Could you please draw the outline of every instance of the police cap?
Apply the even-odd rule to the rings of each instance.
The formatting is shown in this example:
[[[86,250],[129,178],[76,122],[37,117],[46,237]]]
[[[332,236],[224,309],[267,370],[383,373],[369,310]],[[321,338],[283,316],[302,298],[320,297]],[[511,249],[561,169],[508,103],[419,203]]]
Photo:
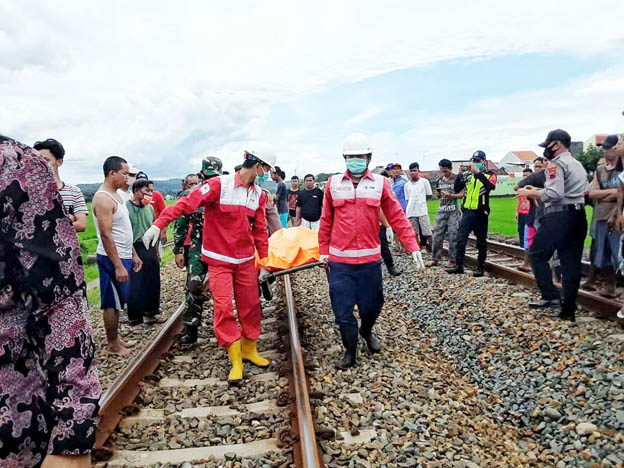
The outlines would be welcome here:
[[[481,151],[482,150],[478,150],[474,152],[471,159],[473,161],[482,161],[486,160],[486,156],[485,152]]]
[[[539,144],[538,146],[543,147],[547,147],[550,143],[554,141],[558,141],[564,144],[564,146],[569,147],[571,143],[571,138],[568,132],[564,130],[560,129],[556,129],[549,132],[547,136],[545,141]]]

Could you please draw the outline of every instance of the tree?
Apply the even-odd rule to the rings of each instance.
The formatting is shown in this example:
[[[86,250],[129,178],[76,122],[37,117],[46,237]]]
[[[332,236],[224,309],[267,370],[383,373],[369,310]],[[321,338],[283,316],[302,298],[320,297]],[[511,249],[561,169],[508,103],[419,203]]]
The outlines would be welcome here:
[[[602,156],[602,149],[596,147],[590,144],[586,150],[582,150],[576,155],[576,159],[580,161],[588,173],[593,174],[595,171],[599,160]]]
[[[319,182],[326,182],[329,178],[332,175],[336,173],[320,173],[316,175],[316,181]]]

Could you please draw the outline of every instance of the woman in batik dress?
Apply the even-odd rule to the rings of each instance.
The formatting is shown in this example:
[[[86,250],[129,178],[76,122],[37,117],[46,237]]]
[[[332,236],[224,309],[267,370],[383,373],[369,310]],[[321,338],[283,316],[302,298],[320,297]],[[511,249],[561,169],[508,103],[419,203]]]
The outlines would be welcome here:
[[[100,386],[94,363],[94,344],[86,300],[86,288],[78,241],[72,225],[63,208],[59,193],[46,160],[34,150],[0,134],[0,467],[88,467],[94,443]]]

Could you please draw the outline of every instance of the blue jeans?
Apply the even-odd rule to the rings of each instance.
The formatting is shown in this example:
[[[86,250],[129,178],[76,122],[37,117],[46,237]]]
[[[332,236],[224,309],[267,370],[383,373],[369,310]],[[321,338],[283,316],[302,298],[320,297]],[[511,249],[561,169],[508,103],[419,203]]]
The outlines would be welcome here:
[[[595,225],[595,238],[596,250],[593,264],[598,268],[605,269],[610,268],[617,269],[620,263],[619,258],[620,249],[619,249],[621,233],[613,231],[609,231],[607,221],[597,221]]]
[[[353,312],[354,305],[358,305],[360,317],[362,321],[362,329],[363,333],[369,333],[381,311],[384,302],[381,261],[356,265],[333,262],[329,262],[329,276],[330,298],[336,322],[343,334],[350,329],[358,330],[358,324]]]

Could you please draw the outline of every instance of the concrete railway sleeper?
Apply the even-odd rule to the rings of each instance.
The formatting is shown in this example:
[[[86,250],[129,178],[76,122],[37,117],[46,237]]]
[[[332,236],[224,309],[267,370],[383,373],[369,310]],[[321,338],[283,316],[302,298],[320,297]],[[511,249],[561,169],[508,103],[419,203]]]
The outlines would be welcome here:
[[[339,433],[317,427],[311,410],[306,371],[311,365],[303,361],[303,344],[298,335],[298,316],[289,275],[285,275],[273,304],[263,304],[263,333],[258,341],[261,353],[273,361],[267,370],[246,365],[243,385],[228,387],[225,351],[218,347],[209,327],[203,327],[196,347],[184,347],[173,340],[181,329],[181,306],[153,340],[114,382],[103,397],[95,466],[106,467],[182,466],[222,467],[284,467],[291,466],[313,468],[325,466],[315,437],[339,439],[343,445],[355,445],[372,440],[375,431],[366,431],[356,434],[346,431]],[[359,392],[337,396],[354,404],[363,403]]]

